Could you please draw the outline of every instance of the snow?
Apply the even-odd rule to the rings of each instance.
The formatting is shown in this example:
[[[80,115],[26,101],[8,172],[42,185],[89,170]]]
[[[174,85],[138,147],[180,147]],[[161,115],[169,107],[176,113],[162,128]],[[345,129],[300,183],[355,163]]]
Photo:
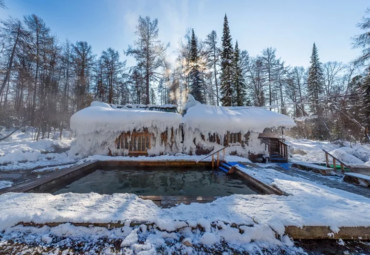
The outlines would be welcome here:
[[[59,133],[53,133],[51,138],[47,138],[36,141],[34,140],[33,129],[29,128],[16,132],[8,138],[0,142],[0,170],[17,170],[21,169],[25,170],[43,166],[75,162],[76,160],[70,157],[64,152],[68,150],[72,141],[72,140],[69,136],[68,132],[64,132],[62,139],[59,139]],[[11,130],[6,130],[2,132],[6,134],[11,132]]]
[[[5,189],[3,188],[11,187],[13,183],[14,182],[8,181],[0,180],[0,189]]]
[[[255,226],[254,231],[242,235],[226,228],[225,232],[220,230],[215,235],[220,239],[226,239],[239,245],[255,238],[276,242],[274,234],[268,232],[269,227],[280,234],[284,234],[284,226],[290,225],[299,226],[309,225],[314,226],[330,226],[333,231],[343,226],[370,226],[370,199],[365,197],[344,191],[335,189],[300,178],[289,176],[275,170],[267,168],[261,169],[238,167],[238,168],[257,179],[269,184],[273,184],[289,194],[289,196],[265,195],[234,195],[220,198],[211,203],[201,204],[196,203],[164,209],[157,207],[152,201],[144,200],[133,194],[123,194],[101,195],[94,193],[83,194],[69,193],[57,195],[29,193],[7,193],[0,196],[0,230],[4,230],[13,226],[19,222],[33,222],[37,223],[54,222],[85,222],[104,223],[115,222],[124,220],[153,223],[161,229],[170,232],[188,226],[200,225],[210,232],[212,222],[222,222],[240,224],[251,224]],[[208,235],[202,239],[202,243],[211,243],[218,238]],[[135,233],[127,241],[128,246],[135,238]],[[251,235],[249,239],[245,237]]]
[[[119,150],[116,151],[115,139],[123,132],[142,131],[146,129],[155,135],[151,139],[151,149],[147,151],[149,155],[170,154],[178,153],[195,154],[198,149],[208,150],[212,150],[217,144],[208,141],[208,134],[217,133],[220,137],[222,142],[227,132],[240,132],[243,136],[251,131],[248,147],[243,151],[241,148],[233,150],[239,155],[248,155],[248,153],[261,154],[265,153],[266,147],[258,138],[258,134],[266,128],[281,127],[279,126],[290,127],[295,125],[294,121],[288,116],[269,111],[265,109],[256,107],[221,107],[205,105],[195,101],[193,97],[189,95],[189,99],[186,105],[186,114],[182,116],[176,113],[168,112],[145,110],[147,109],[118,107],[104,103],[98,102],[93,102],[90,107],[80,110],[71,117],[71,129],[76,133],[76,140],[72,147],[73,154],[78,154],[82,156],[98,154],[107,155],[109,150],[115,155],[125,153]],[[161,133],[168,132],[172,127],[174,131],[174,144],[169,144],[164,147],[160,137]],[[181,142],[183,137],[180,131],[180,126],[183,126],[184,136],[185,141]]]
[[[370,176],[368,175],[361,174],[357,173],[349,172],[351,173],[345,173],[345,175],[346,175],[362,179],[369,181],[370,181]]]
[[[370,144],[351,143],[343,141],[339,143],[331,143],[327,141],[319,141],[304,139],[296,139],[289,137],[285,137],[286,142],[289,146],[289,152],[292,158],[292,161],[302,162],[308,162],[325,163],[325,154],[323,150],[325,150],[332,154],[344,163],[350,166],[370,166]]]
[[[262,181],[276,185],[291,195],[287,196],[265,195],[236,195],[220,198],[211,203],[203,204],[194,203],[165,209],[157,207],[152,201],[144,200],[133,194],[100,195],[95,193],[83,194],[76,194],[70,193],[58,195],[42,194],[29,194],[8,193],[0,196],[0,229],[5,231],[4,236],[14,237],[15,233],[39,236],[46,243],[51,242],[51,236],[75,238],[80,240],[91,239],[95,240],[100,237],[122,238],[121,247],[137,252],[144,250],[155,250],[167,246],[170,239],[174,244],[184,237],[183,243],[194,246],[201,244],[207,247],[219,245],[224,241],[232,247],[242,251],[247,251],[256,245],[261,247],[292,246],[292,242],[287,237],[276,238],[275,232],[281,235],[284,233],[284,226],[290,225],[301,226],[307,225],[318,226],[330,226],[334,233],[342,226],[370,226],[370,220],[370,199],[343,191],[333,189],[298,178],[288,176],[272,169],[249,169],[238,167],[243,171]],[[63,224],[53,228],[49,227],[38,228],[13,226],[20,221],[37,223],[54,222],[92,222],[96,223],[125,222],[125,227],[111,230],[99,227],[77,227],[70,224]],[[131,226],[130,222],[144,222],[139,226]],[[154,224],[152,229],[146,229],[150,224]],[[193,230],[200,226],[202,230]],[[233,223],[240,227],[232,227]],[[145,242],[138,243],[138,239]],[[189,246],[190,251],[195,251]]]
[[[157,134],[152,139],[151,143],[152,147],[148,152],[149,155],[158,155],[161,153],[168,153],[167,148],[161,144],[160,135],[163,132],[169,132],[169,128],[174,127],[175,136],[180,136],[178,130],[180,126],[182,118],[180,114],[168,112],[155,111],[140,109],[116,108],[104,103],[98,102],[92,102],[91,106],[81,110],[72,115],[70,123],[71,128],[76,135],[76,139],[72,146],[71,154],[82,156],[100,154],[107,155],[109,150],[115,152],[116,146],[114,142],[122,132],[137,131],[142,131],[147,128],[148,132]]]
[[[101,132],[114,131],[122,132],[122,130],[128,131],[136,129],[141,131],[143,127],[157,127],[162,133],[169,127],[178,127],[181,122],[181,114],[157,111],[130,109],[114,108],[105,103],[97,102],[92,102],[91,106],[81,110],[72,115],[70,124],[71,128],[77,135],[84,134],[93,133],[97,134]]]
[[[347,150],[351,148],[340,148],[329,152],[331,154],[340,160],[344,163],[350,165],[362,165],[364,162],[356,157],[348,153],[348,151],[353,151],[351,150]]]
[[[324,170],[333,170],[329,168],[328,167],[315,164],[305,162],[295,161],[291,162],[294,163],[301,165],[302,166],[304,166],[310,168]]]
[[[2,240],[13,240],[18,237],[48,245],[56,241],[55,237],[69,238],[85,242],[93,242],[100,238],[117,238],[121,240],[119,244],[124,251],[137,253],[141,252],[156,253],[160,251],[171,253],[181,250],[190,254],[198,252],[199,244],[208,247],[223,247],[226,241],[230,247],[244,253],[249,252],[254,253],[263,248],[286,247],[293,249],[291,240],[287,236],[276,237],[276,233],[283,235],[285,226],[329,226],[335,233],[341,226],[370,226],[370,199],[363,196],[332,188],[303,178],[290,176],[268,167],[262,168],[248,168],[239,166],[238,168],[255,178],[267,184],[275,185],[289,196],[265,195],[233,195],[220,198],[210,203],[195,203],[168,208],[160,208],[149,200],[143,200],[134,194],[124,194],[102,195],[94,193],[83,194],[71,193],[56,195],[41,193],[7,193],[0,195],[0,231]],[[0,143],[1,159],[8,158],[10,163],[1,166],[2,170],[25,168],[31,169],[37,165],[45,165],[51,162],[58,163],[68,162],[76,159],[70,151],[59,153],[55,152],[54,147],[68,148],[71,140],[65,138],[61,141],[52,139],[33,141],[31,133],[18,131],[8,139]],[[293,159],[297,160],[300,156],[308,161],[325,161],[323,150],[333,151],[340,148],[346,153],[366,162],[369,145],[343,143],[339,144],[290,138],[286,137],[293,153]],[[182,154],[148,157],[114,157],[94,155],[84,159],[83,161],[105,160],[127,160],[170,161],[183,160],[196,161],[203,160],[204,156],[193,156]],[[102,227],[78,227],[69,223],[109,223],[121,221],[125,223],[124,227],[110,230]],[[20,156],[22,152],[40,152],[38,161],[20,162],[16,155]],[[20,222],[32,222],[36,223],[59,222],[64,224],[53,227],[45,226],[41,228],[15,225]],[[226,161],[249,161],[240,157],[226,155]],[[12,185],[10,181],[0,180],[0,188]],[[50,154],[54,155],[49,161],[45,156]],[[134,222],[143,222],[138,225],[130,225]],[[210,161],[210,157],[203,161]],[[27,160],[32,160],[30,156]]]
[[[191,130],[199,130],[205,133],[214,132],[220,134],[224,134],[228,131],[233,132],[241,132],[252,131],[261,133],[265,128],[282,127],[289,128],[295,126],[295,122],[288,116],[267,110],[260,107],[228,107],[214,106],[201,104],[194,100],[190,99],[186,106],[186,113],[183,118],[183,120],[185,127]]]

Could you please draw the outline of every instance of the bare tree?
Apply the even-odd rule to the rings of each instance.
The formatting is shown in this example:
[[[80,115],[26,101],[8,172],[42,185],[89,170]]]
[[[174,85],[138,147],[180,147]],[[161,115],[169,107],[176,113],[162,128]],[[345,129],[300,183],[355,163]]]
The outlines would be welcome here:
[[[279,68],[279,61],[276,57],[276,50],[272,48],[268,48],[264,50],[263,49],[261,61],[262,59],[263,69],[265,74],[268,87],[269,103],[270,110],[272,109],[274,89],[275,82],[277,81],[277,71]]]
[[[341,72],[345,69],[345,67],[341,62],[337,62],[335,61],[333,62],[328,62],[324,64],[323,63],[324,81],[325,86],[324,90],[327,97],[331,96],[333,91],[338,92],[338,88],[340,84],[340,76]]]
[[[90,90],[90,82],[92,69],[94,62],[94,57],[91,47],[87,42],[83,42],[79,41],[74,45],[72,46],[73,52],[72,58],[73,62],[73,66],[76,77],[75,92],[76,98],[75,98],[77,110],[81,109],[87,106],[90,100],[88,94]]]
[[[2,37],[6,38],[7,42],[5,48],[4,57],[7,59],[6,62],[5,74],[0,87],[0,98],[4,91],[6,85],[9,81],[14,64],[14,61],[21,41],[25,34],[25,32],[20,21],[18,20],[7,20],[9,21],[3,22]]]
[[[42,57],[48,50],[50,46],[53,42],[53,40],[49,33],[51,33],[49,29],[41,18],[33,14],[24,18],[25,24],[27,25],[29,36],[28,42],[29,44],[29,53],[33,63],[33,74],[34,78],[33,85],[33,93],[31,105],[31,124],[34,125],[35,121],[35,112],[37,103],[37,99],[38,89],[40,85],[40,69],[42,66]]]
[[[159,74],[157,71],[158,68],[163,67],[163,58],[166,48],[162,44],[158,38],[158,20],[156,19],[152,20],[148,17],[143,18],[139,16],[138,24],[136,32],[138,39],[135,44],[136,47],[129,47],[126,54],[134,56],[137,62],[137,66],[139,66],[143,71],[142,76],[143,74],[145,85],[145,103],[150,105],[150,83],[159,79]]]
[[[219,106],[220,97],[219,94],[219,88],[218,79],[219,69],[218,71],[219,65],[220,50],[217,46],[217,36],[216,31],[213,30],[210,34],[207,35],[207,38],[204,43],[205,43],[205,51],[207,60],[207,64],[208,68],[212,70],[212,74],[214,82],[214,86],[216,93],[216,105]],[[212,83],[212,79],[210,79],[211,81]]]
[[[252,103],[256,106],[263,106],[265,105],[265,101],[264,84],[265,80],[263,68],[263,63],[261,57],[257,57],[257,58],[251,60],[248,68],[247,75],[248,82],[247,83],[247,90],[248,88],[251,92],[252,96],[254,102]]]

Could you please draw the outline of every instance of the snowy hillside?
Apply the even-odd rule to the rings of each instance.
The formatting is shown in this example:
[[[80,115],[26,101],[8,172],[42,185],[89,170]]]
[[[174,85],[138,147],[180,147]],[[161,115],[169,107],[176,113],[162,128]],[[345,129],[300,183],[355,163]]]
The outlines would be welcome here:
[[[71,135],[68,131],[63,133],[62,139],[59,139],[59,132],[52,134],[51,138],[47,139],[41,139],[37,141],[34,140],[34,130],[31,128],[23,130],[19,130],[6,139],[0,142],[0,170],[24,170],[48,166],[57,165],[70,162],[71,163],[76,161],[73,158],[69,157],[68,151],[72,140]],[[1,137],[11,132],[13,130],[3,130],[0,134]]]
[[[327,141],[316,141],[305,139],[295,139],[290,137],[286,137],[286,141],[289,146],[291,156],[291,160],[300,161],[323,163],[325,162],[325,154],[323,150],[325,150],[329,152],[348,165],[359,165],[370,166],[370,144],[365,144],[345,142],[337,143],[331,143]]]

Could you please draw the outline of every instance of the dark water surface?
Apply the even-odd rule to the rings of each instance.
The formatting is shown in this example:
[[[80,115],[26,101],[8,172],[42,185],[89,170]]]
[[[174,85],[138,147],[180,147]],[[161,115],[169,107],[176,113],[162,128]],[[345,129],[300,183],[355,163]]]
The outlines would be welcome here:
[[[75,181],[61,189],[53,193],[56,194],[71,192],[80,193],[85,193],[94,192],[102,194],[125,193],[133,193],[139,195],[172,196],[225,196],[233,194],[256,194],[257,192],[253,190],[241,179],[237,176],[229,176],[222,172],[217,170],[207,170],[200,168],[194,168],[183,170],[158,168],[160,169],[137,169],[129,170],[123,169],[103,170],[99,169]]]

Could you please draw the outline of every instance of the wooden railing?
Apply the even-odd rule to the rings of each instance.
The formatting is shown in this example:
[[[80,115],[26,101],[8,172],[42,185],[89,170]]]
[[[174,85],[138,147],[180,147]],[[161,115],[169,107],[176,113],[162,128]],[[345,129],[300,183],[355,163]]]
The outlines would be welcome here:
[[[323,149],[324,153],[325,151],[326,167],[330,168],[328,167],[330,167],[329,160],[329,156],[332,157],[333,162],[333,166],[334,170],[336,170],[337,162],[337,160],[340,164],[341,170],[343,174],[344,170],[344,167],[350,168],[351,167],[347,165],[340,160],[336,157],[327,151]]]
[[[213,170],[215,166],[215,162],[218,168],[220,164],[220,151],[222,151],[222,160],[226,159],[225,158],[225,151],[226,147],[231,147],[229,146],[225,146],[223,147],[213,152],[212,152],[200,160],[196,161],[198,162],[203,160],[211,156],[212,156],[212,168]],[[215,159],[215,154],[217,155],[216,160]]]
[[[280,140],[278,140],[279,152],[279,153],[284,159],[288,160],[288,145],[282,141]]]

